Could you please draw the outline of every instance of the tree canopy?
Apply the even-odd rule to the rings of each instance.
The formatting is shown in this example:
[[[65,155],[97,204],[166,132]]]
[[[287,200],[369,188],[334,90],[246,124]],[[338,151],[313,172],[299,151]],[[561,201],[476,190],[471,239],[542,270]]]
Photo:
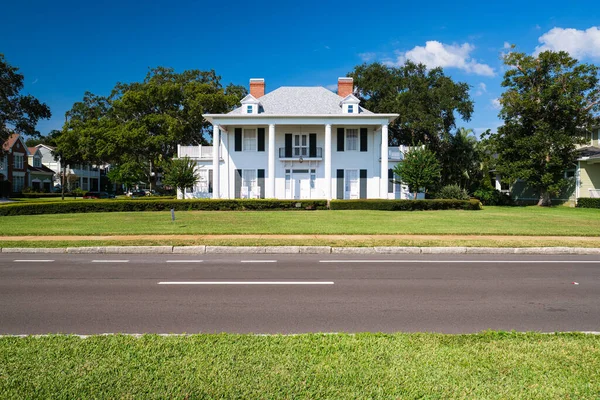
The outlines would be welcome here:
[[[356,94],[365,108],[377,113],[398,113],[399,117],[389,127],[391,145],[415,145],[419,143],[427,144],[437,151],[443,138],[449,135],[452,130],[456,128],[456,121],[459,116],[466,121],[470,120],[473,110],[473,102],[470,97],[468,84],[454,81],[444,73],[442,68],[427,69],[425,65],[407,61],[403,66],[392,67],[377,63],[359,65],[349,74],[354,80]]]
[[[394,167],[394,173],[400,177],[400,182],[408,186],[410,191],[414,193],[413,199],[417,200],[417,194],[421,189],[425,192],[434,187],[439,183],[441,169],[435,153],[424,146],[420,146],[411,149],[404,154],[404,160]]]
[[[0,142],[5,141],[12,132],[32,136],[39,136],[40,134],[36,129],[36,125],[40,119],[48,119],[52,116],[49,107],[32,96],[20,94],[24,87],[24,76],[18,72],[18,68],[11,65],[6,61],[4,55],[0,53]]]
[[[67,119],[63,129],[64,143],[70,146],[72,137],[77,142],[76,151],[84,161],[97,162],[106,162],[131,168],[137,171],[145,171],[150,183],[155,176],[154,172],[164,160],[170,159],[175,153],[178,145],[206,144],[211,125],[201,116],[206,113],[223,113],[232,109],[247,93],[244,87],[231,84],[223,88],[220,77],[213,71],[188,70],[178,74],[171,68],[159,67],[150,70],[142,82],[118,83],[108,97],[97,96],[86,92],[82,101],[76,103],[66,115]]]
[[[497,157],[496,170],[510,183],[519,178],[540,192],[539,205],[550,205],[550,196],[557,193],[569,184],[564,175],[565,170],[572,167],[577,159],[577,145],[585,143],[585,136],[597,122],[600,109],[600,89],[598,77],[598,67],[590,64],[580,63],[565,52],[545,51],[536,56],[532,56],[517,52],[511,52],[504,57],[504,63],[508,67],[502,83],[506,90],[500,98],[501,110],[499,115],[505,121],[496,133],[488,136]]]

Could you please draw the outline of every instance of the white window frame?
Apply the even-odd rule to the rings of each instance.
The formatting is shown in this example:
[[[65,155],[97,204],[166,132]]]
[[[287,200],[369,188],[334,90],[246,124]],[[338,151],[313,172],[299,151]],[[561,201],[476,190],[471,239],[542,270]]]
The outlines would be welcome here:
[[[359,151],[359,129],[357,128],[346,128],[345,133],[345,150],[348,151]],[[351,141],[349,137],[349,133],[356,134],[354,145],[354,148],[350,148],[350,145]]]
[[[247,105],[246,108],[246,113],[248,114],[252,114],[253,112],[253,105]]]
[[[243,129],[242,146],[242,151],[256,152],[257,150],[257,130],[255,129]],[[252,133],[254,137],[246,137],[251,135]]]
[[[14,153],[13,158],[13,168],[18,169],[23,169],[24,167],[24,155],[19,153]]]

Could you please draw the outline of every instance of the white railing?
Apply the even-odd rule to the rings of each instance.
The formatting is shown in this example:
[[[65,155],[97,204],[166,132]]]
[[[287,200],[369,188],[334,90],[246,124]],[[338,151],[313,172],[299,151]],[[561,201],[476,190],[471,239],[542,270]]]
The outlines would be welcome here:
[[[410,150],[409,146],[400,145],[402,146],[394,147],[388,147],[388,159],[391,160],[403,160],[404,158],[404,153]]]
[[[590,198],[600,198],[600,189],[589,189]]]
[[[211,159],[213,156],[213,146],[207,146],[200,145],[196,146],[178,146],[178,158],[184,157],[188,157],[194,159]]]

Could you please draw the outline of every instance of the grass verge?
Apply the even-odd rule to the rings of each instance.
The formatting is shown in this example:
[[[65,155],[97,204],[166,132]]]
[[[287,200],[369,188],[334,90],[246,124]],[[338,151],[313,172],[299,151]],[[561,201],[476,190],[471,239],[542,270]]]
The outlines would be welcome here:
[[[262,336],[229,334],[178,336],[94,336],[83,339],[71,336],[25,337],[0,337],[0,398],[270,398],[353,398],[446,399],[450,398],[591,399],[600,396],[600,336],[577,334],[552,334],[487,332],[474,335],[410,334],[307,334],[292,336]]]
[[[0,217],[3,235],[129,235],[144,234],[167,235],[262,234],[365,235],[389,234],[400,235],[517,235],[540,236],[600,236],[600,210],[562,207],[544,208],[535,207],[489,207],[477,212],[454,210],[398,212],[394,211],[351,210],[295,211],[176,211],[176,221],[172,223],[170,212],[131,212],[37,215]]]
[[[463,237],[458,238],[451,236],[425,237],[413,236],[406,238],[385,238],[354,236],[342,238],[279,238],[257,237],[245,238],[241,237],[197,238],[180,238],[174,237],[166,238],[157,236],[156,238],[134,238],[122,237],[111,239],[83,240],[73,236],[73,240],[4,240],[1,245],[4,248],[55,248],[78,247],[113,246],[195,246],[199,245],[220,246],[321,246],[344,247],[368,247],[381,246],[404,247],[575,247],[596,248],[600,247],[600,238],[590,237],[573,238],[545,237]]]

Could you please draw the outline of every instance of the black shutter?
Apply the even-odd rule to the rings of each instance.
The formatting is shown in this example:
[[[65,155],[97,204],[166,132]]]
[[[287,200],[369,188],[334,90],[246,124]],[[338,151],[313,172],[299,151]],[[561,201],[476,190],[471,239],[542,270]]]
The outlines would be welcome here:
[[[388,193],[393,193],[394,179],[394,173],[393,169],[388,169]]]
[[[337,199],[344,199],[344,170],[342,169],[337,169],[337,175],[336,173],[337,181]]]
[[[209,178],[208,179],[208,191],[209,193],[213,193],[213,171],[214,170],[210,169],[208,171]]]
[[[265,128],[258,128],[257,131],[257,136],[258,142],[257,147],[257,151],[262,152],[266,151],[265,150]]]
[[[309,136],[309,157],[314,158],[318,157],[317,156],[317,146],[316,148],[317,134],[315,133],[310,133]]]
[[[242,170],[240,169],[236,169],[235,172],[235,181],[234,194],[234,198],[241,198],[242,175]]]
[[[286,133],[285,136],[285,157],[287,158],[291,158],[292,156],[293,151],[292,146],[293,135],[290,133]]]
[[[265,198],[265,170],[263,169],[258,169],[257,172],[257,177],[258,185],[260,188],[260,198],[263,199]]]
[[[368,135],[368,131],[367,128],[360,128],[360,151],[363,152],[367,152]]]
[[[367,197],[367,170],[362,168],[359,172],[360,182],[360,191],[359,198],[362,199],[366,199]]]
[[[344,151],[344,128],[337,128],[337,151]]]
[[[235,128],[235,136],[234,151],[238,152],[241,151],[242,151],[242,128]]]

